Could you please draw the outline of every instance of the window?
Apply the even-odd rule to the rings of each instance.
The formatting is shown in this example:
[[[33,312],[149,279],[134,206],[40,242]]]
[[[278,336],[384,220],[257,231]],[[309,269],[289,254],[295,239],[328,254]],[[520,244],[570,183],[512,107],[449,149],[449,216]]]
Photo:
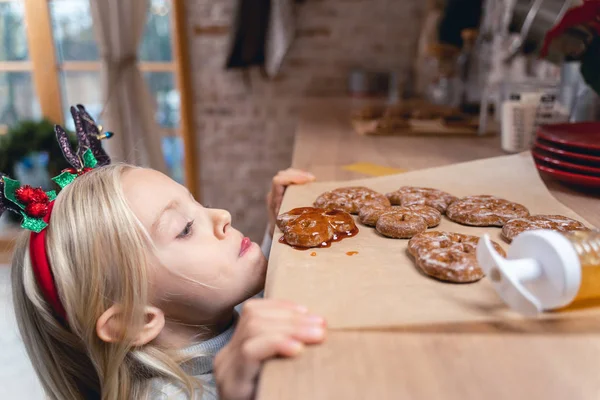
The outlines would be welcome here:
[[[60,73],[60,84],[62,95],[63,114],[68,116],[71,105],[80,103],[86,105],[91,115],[101,123],[101,115],[103,103],[100,81],[100,54],[95,40],[89,0],[52,0],[49,5],[54,43],[56,51],[56,57]],[[172,177],[181,182],[183,181],[181,140],[177,133],[179,125],[179,93],[176,88],[174,75],[175,69],[172,52],[170,2],[166,0],[151,0],[148,12],[148,18],[138,56],[143,73],[156,104],[156,120],[163,129],[163,152]],[[73,129],[73,122],[66,117],[67,128]]]
[[[0,132],[5,131],[6,127],[22,119],[31,118],[38,118],[42,115],[35,93],[32,78],[32,70],[29,55],[24,19],[24,5],[18,1],[0,1]]]
[[[100,81],[101,57],[95,38],[89,0],[0,0],[0,126],[7,126],[21,119],[38,118],[45,115],[54,120],[60,120],[69,129],[74,129],[69,110],[70,105],[79,103],[84,104],[92,116],[102,123],[103,95]],[[184,181],[182,131],[190,132],[190,126],[181,126],[181,95],[176,83],[181,80],[182,70],[174,56],[174,37],[177,33],[174,8],[181,7],[181,0],[150,0],[147,21],[138,55],[142,72],[155,101],[156,109],[156,120],[163,131],[163,152],[172,177],[180,182]],[[187,179],[188,186],[194,187],[194,172]]]

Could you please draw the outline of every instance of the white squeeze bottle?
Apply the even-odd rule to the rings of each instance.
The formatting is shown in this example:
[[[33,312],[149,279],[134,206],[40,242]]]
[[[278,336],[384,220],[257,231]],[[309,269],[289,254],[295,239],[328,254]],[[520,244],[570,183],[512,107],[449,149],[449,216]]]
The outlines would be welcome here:
[[[536,230],[522,233],[514,239],[505,259],[499,255],[492,245],[487,234],[480,240],[477,249],[477,260],[503,301],[513,309],[525,315],[533,316],[543,311],[562,309],[566,307],[573,308],[600,306],[600,231],[595,230],[560,233],[549,230]]]

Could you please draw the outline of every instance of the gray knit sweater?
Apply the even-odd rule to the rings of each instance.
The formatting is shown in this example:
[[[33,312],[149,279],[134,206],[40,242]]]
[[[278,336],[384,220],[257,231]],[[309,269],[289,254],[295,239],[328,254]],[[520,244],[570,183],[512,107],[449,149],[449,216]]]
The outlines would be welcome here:
[[[213,375],[213,360],[217,353],[221,349],[228,343],[232,336],[235,329],[238,318],[238,314],[236,313],[233,323],[228,329],[217,336],[204,342],[190,346],[181,351],[185,354],[198,354],[199,356],[193,358],[181,366],[186,373],[199,379],[204,383],[202,393],[198,392],[194,399],[201,400],[217,400],[218,396],[216,386]],[[190,400],[189,396],[183,388],[177,384],[162,378],[152,378],[149,399],[152,400]],[[262,243],[261,248],[265,257],[269,256],[272,239],[267,230]],[[241,313],[242,304],[235,308]],[[261,292],[257,297],[263,297]]]

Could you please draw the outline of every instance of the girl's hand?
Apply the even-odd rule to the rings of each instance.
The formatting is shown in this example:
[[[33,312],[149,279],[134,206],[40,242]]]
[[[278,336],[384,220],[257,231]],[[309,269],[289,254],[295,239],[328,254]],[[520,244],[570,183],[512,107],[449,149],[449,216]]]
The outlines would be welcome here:
[[[292,357],[296,356],[302,352],[306,344],[312,344],[321,343],[325,337],[325,323],[322,318],[308,314],[306,309],[291,303],[279,300],[257,299],[246,301],[239,322],[231,340],[216,356],[214,363],[214,374],[220,398],[224,400],[249,400],[254,398],[258,376],[261,365],[264,361],[277,356]]]
[[[284,193],[287,186],[294,184],[304,184],[316,180],[315,176],[307,172],[297,169],[289,168],[285,170],[279,171],[272,181],[272,187],[267,196],[267,205],[269,216],[269,231],[271,235],[273,235],[277,217],[279,213]]]

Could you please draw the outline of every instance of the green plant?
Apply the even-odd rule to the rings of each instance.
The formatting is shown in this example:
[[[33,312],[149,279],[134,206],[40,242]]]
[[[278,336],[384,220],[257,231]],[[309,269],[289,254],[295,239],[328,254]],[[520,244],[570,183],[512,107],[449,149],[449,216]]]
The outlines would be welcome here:
[[[70,167],[63,156],[55,136],[54,125],[49,121],[45,119],[39,121],[27,120],[21,121],[10,127],[6,134],[0,136],[0,170],[11,177],[15,177],[15,166],[27,156],[36,152],[44,152],[48,153],[49,159],[47,168],[50,176],[58,175],[62,169]],[[72,146],[76,144],[75,136],[70,132],[69,139]]]

